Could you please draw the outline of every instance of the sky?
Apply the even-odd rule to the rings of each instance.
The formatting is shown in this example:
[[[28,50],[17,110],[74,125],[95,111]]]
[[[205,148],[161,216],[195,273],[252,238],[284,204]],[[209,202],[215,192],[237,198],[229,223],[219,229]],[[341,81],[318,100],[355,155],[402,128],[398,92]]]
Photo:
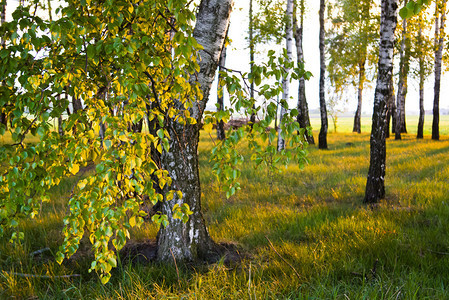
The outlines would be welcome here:
[[[310,110],[319,108],[319,51],[318,47],[319,43],[319,0],[306,0],[306,14],[304,24],[304,41],[305,69],[313,74],[312,78],[306,82],[306,93]],[[248,20],[249,0],[235,0],[234,8],[231,17],[231,23],[229,33],[232,43],[228,49],[226,67],[245,72],[249,72],[249,51],[246,39],[248,24]],[[406,104],[406,110],[408,114],[415,114],[419,111],[418,102],[418,84],[415,80],[409,79],[409,89]],[[363,101],[362,112],[367,115],[371,115],[372,111],[374,94],[375,80],[371,84],[371,88],[366,87],[363,97]],[[445,109],[449,109],[449,102],[445,95],[449,95],[448,75],[443,75],[442,80],[440,103],[440,108]],[[425,110],[431,110],[433,105],[433,75],[428,78],[425,88]],[[348,94],[347,102],[342,102],[339,109],[351,112],[355,111],[356,107],[356,91],[352,90]],[[216,82],[214,82],[207,108],[211,110],[215,110],[216,96]],[[293,82],[289,92],[293,98],[288,102],[294,107],[296,103],[298,86],[296,82]],[[20,0],[8,0],[7,13],[7,19],[11,18],[12,11],[18,4]],[[279,50],[286,44],[280,45],[270,45],[265,47],[265,49],[272,48]],[[263,60],[264,53],[256,54],[256,61]],[[326,94],[326,99],[330,96]],[[54,3],[58,1],[51,1]]]

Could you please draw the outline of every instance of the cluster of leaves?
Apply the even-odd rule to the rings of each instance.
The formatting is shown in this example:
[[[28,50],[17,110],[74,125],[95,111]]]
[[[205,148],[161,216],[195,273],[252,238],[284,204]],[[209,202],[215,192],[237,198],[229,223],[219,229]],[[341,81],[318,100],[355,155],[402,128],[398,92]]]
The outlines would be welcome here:
[[[409,18],[415,15],[417,15],[421,12],[422,8],[431,3],[431,0],[410,0],[404,7],[400,9],[399,14],[403,19]]]
[[[364,75],[360,78],[361,67],[365,68],[368,74],[375,72],[377,59],[379,32],[379,17],[375,12],[375,2],[367,0],[359,1],[339,0],[332,5],[329,5],[329,16],[332,22],[332,30],[330,30],[326,40],[328,52],[330,54],[329,61],[327,65],[331,86],[335,88],[335,93],[342,93],[349,87],[357,88],[362,87],[365,81],[369,81]]]
[[[220,85],[226,88],[229,94],[232,107],[227,110],[209,114],[205,119],[205,124],[211,124],[222,120],[226,120],[233,114],[245,115],[247,119],[253,114],[264,116],[253,124],[249,123],[235,130],[230,128],[226,139],[218,142],[213,149],[211,159],[213,163],[213,169],[219,181],[223,183],[223,189],[228,198],[240,189],[239,178],[241,174],[240,168],[245,160],[239,151],[238,145],[244,140],[248,143],[248,147],[252,154],[251,159],[258,166],[266,166],[271,174],[281,172],[281,166],[286,166],[292,161],[302,167],[307,163],[306,156],[307,143],[305,137],[306,129],[300,127],[297,119],[298,111],[294,109],[288,109],[288,99],[282,99],[279,103],[275,100],[282,91],[281,79],[288,76],[287,70],[292,70],[291,79],[297,80],[303,77],[307,79],[311,78],[311,73],[304,70],[304,64],[299,64],[295,69],[293,62],[289,61],[285,48],[283,54],[278,58],[273,50],[268,51],[268,61],[259,66],[255,65],[251,74],[243,74],[243,80],[228,71],[222,72]],[[248,97],[244,87],[248,75],[248,82],[254,82],[259,88],[258,94],[265,100],[257,103],[254,98]],[[287,108],[287,113],[283,116],[279,131],[271,127],[277,116],[279,104]],[[286,141],[287,147],[279,152],[277,148],[277,139],[280,135]],[[263,79],[269,82],[264,84]]]
[[[254,14],[253,29],[255,33],[253,42],[254,44],[261,43],[266,43],[274,41],[276,44],[280,44],[284,38],[284,34],[279,34],[279,32],[285,32],[285,25],[287,22],[285,11],[285,1],[275,0],[258,0],[256,1],[258,9]]]
[[[168,132],[163,129],[167,118],[173,118],[180,123],[194,123],[187,110],[195,97],[200,97],[199,87],[189,81],[190,75],[199,71],[196,51],[201,48],[193,37],[194,13],[187,8],[187,1],[109,1],[84,0],[68,2],[56,10],[57,18],[51,22],[40,17],[34,10],[43,6],[39,1],[31,1],[14,12],[12,21],[4,24],[0,29],[0,35],[5,38],[5,48],[0,50],[2,61],[0,68],[0,104],[9,121],[9,128],[0,123],[0,134],[10,133],[14,143],[0,147],[0,158],[2,169],[0,176],[0,235],[11,233],[11,239],[24,236],[18,230],[21,217],[36,217],[42,203],[49,200],[48,190],[66,178],[74,175],[93,161],[95,165],[95,172],[79,180],[71,195],[68,205],[69,211],[64,221],[64,241],[57,256],[58,263],[75,253],[82,237],[87,234],[93,246],[95,257],[91,270],[99,272],[104,283],[109,280],[111,267],[116,266],[115,252],[122,248],[129,237],[129,229],[142,223],[143,213],[140,209],[145,195],[153,203],[172,198],[176,192],[169,190],[171,180],[152,155],[152,151],[168,151]],[[161,129],[156,132],[148,131],[141,132],[132,130],[133,126],[145,120],[158,122]],[[175,207],[174,217],[185,220],[191,211],[184,205]],[[50,121],[62,117],[62,135],[52,129]],[[37,135],[40,141],[34,145],[23,142],[27,134]],[[166,225],[167,218],[158,215],[152,219],[159,224]],[[173,99],[182,99],[183,109],[176,109],[173,105]],[[75,111],[72,101],[81,101],[83,108]],[[164,190],[164,195],[156,192],[155,184]],[[72,108],[72,112],[68,116],[63,113]]]

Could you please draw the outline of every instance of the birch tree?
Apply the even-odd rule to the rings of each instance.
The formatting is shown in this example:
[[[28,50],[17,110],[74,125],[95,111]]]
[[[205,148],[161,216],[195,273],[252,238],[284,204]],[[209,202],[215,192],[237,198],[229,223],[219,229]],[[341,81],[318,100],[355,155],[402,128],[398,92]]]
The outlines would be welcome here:
[[[198,146],[201,123],[221,120],[222,112],[205,115],[206,104],[225,41],[233,0],[204,0],[200,2],[195,16],[192,2],[163,0],[132,3],[128,1],[92,1],[71,1],[59,9],[58,18],[48,21],[33,13],[36,1],[27,2],[25,6],[19,6],[8,25],[0,27],[0,34],[5,36],[5,48],[0,50],[0,79],[6,83],[0,87],[0,106],[9,101],[5,111],[12,124],[9,129],[0,123],[0,135],[11,134],[12,143],[0,145],[0,236],[7,234],[13,243],[23,238],[19,225],[25,218],[38,217],[41,206],[50,201],[49,189],[77,173],[89,163],[95,164],[95,170],[85,176],[78,176],[67,204],[68,208],[62,231],[64,240],[55,258],[58,264],[76,252],[83,237],[88,235],[94,256],[90,271],[99,272],[103,284],[109,280],[112,268],[117,266],[116,254],[130,237],[131,229],[142,225],[147,214],[141,207],[148,201],[160,209],[150,218],[159,226],[157,258],[162,262],[212,260],[219,257],[217,246],[208,233],[201,209],[201,191],[198,162]],[[239,169],[243,156],[236,151],[237,142],[246,136],[256,165],[269,164],[271,159],[288,163],[293,159],[303,166],[305,141],[295,132],[300,130],[294,110],[285,114],[281,133],[290,147],[277,154],[276,147],[277,130],[267,128],[275,118],[275,103],[270,102],[264,112],[266,117],[259,123],[231,132],[229,138],[218,142],[210,154],[216,176],[225,183],[227,197],[233,195],[238,188]],[[272,79],[287,76],[284,67],[293,68],[292,78],[297,79],[305,74],[284,57],[276,57],[274,51],[269,51],[267,64],[254,67],[260,79],[254,82],[259,86],[262,76]],[[223,71],[223,80],[234,108],[224,113],[228,116],[235,111],[253,112],[253,105],[237,77]],[[51,127],[51,120],[58,118],[70,107],[69,99],[79,99],[82,106],[60,122],[62,130],[68,134],[60,134]],[[279,85],[259,87],[265,99],[273,99],[282,89]],[[149,132],[135,130],[144,118],[148,121]],[[34,144],[26,143],[25,138],[31,134],[39,140]],[[59,99],[63,92],[67,97]]]
[[[376,56],[373,52],[375,47],[374,45],[378,40],[378,18],[373,12],[373,2],[368,0],[360,1],[339,0],[332,6],[330,6],[333,27],[326,40],[328,44],[330,59],[328,65],[329,78],[333,87],[337,90],[342,90],[348,88],[348,86],[353,87],[357,90],[357,108],[354,117],[353,132],[361,133],[361,118],[364,86],[367,81],[367,73],[374,68]]]
[[[191,78],[192,82],[197,80],[202,93],[203,97],[196,100],[188,111],[191,117],[196,120],[195,124],[182,125],[173,118],[167,120],[169,126],[167,126],[168,135],[175,138],[170,139],[169,151],[163,151],[161,158],[163,168],[168,171],[168,175],[172,180],[172,185],[182,193],[182,199],[175,194],[172,200],[163,202],[161,206],[162,215],[167,215],[169,223],[158,233],[158,259],[165,261],[175,259],[181,261],[203,259],[215,251],[215,244],[210,237],[205,224],[201,209],[201,192],[199,178],[198,152],[199,132],[202,116],[205,109],[209,93],[225,40],[233,1],[229,0],[212,0],[210,1],[201,1],[196,19],[196,23],[193,35],[196,40],[204,48],[200,52],[200,70],[197,76]],[[187,203],[192,212],[187,222],[174,216],[173,209],[176,205],[181,206]],[[182,110],[183,104],[180,100],[174,105]]]
[[[305,9],[305,5],[304,0],[300,0],[299,3],[299,26],[297,16],[298,6],[295,2],[294,13],[294,35],[296,47],[297,55],[297,60],[298,64],[304,64],[305,60],[304,58],[303,43],[304,19]],[[305,84],[305,78],[301,77],[299,81],[298,94],[297,111],[298,109],[298,117],[297,119],[300,127],[305,129],[311,127],[310,121],[308,105],[306,97]],[[312,132],[311,131],[307,133],[307,140],[309,144],[315,144]]]
[[[427,10],[421,12],[418,16],[411,18],[409,24],[411,25],[410,32],[417,32],[417,36],[410,36],[412,47],[411,56],[416,63],[411,66],[416,65],[411,70],[411,74],[418,82],[419,100],[418,98],[419,108],[419,114],[417,130],[417,138],[422,139],[424,135],[424,121],[425,117],[424,102],[425,93],[424,86],[426,78],[430,77],[433,72],[433,61],[434,49],[433,40],[426,34],[431,31],[431,21]]]
[[[436,1],[435,10],[435,54],[434,75],[435,79],[434,88],[433,118],[432,127],[432,140],[439,140],[439,109],[440,93],[442,60],[444,44],[444,37],[445,35],[444,30],[446,18],[446,0]]]
[[[48,191],[62,180],[75,174],[91,160],[96,166],[94,173],[76,182],[68,203],[69,211],[64,220],[64,240],[57,255],[58,263],[75,253],[83,236],[88,235],[96,258],[90,269],[99,272],[104,283],[109,280],[111,268],[116,266],[115,252],[121,249],[129,238],[131,228],[142,224],[144,212],[140,208],[146,196],[153,204],[165,200],[152,218],[161,228],[158,237],[158,259],[162,261],[184,261],[210,258],[215,249],[215,244],[208,234],[201,211],[197,148],[200,124],[223,45],[233,0],[200,2],[196,19],[187,1],[160,1],[123,2],[72,1],[59,10],[58,19],[48,21],[33,13],[35,2],[19,6],[7,28],[2,25],[0,33],[5,39],[5,46],[0,51],[1,58],[0,77],[6,83],[0,87],[0,104],[13,103],[7,106],[6,115],[11,118],[13,127],[8,129],[0,123],[0,135],[8,130],[12,135],[12,144],[1,145],[0,158],[3,167],[0,176],[0,235],[16,229],[21,218],[38,216],[40,204],[49,201]],[[74,100],[73,111],[62,123],[63,131],[74,133],[62,135],[52,130],[49,120],[60,116],[69,106],[69,101],[60,101],[59,96],[65,92]],[[145,116],[159,124],[157,132],[146,133],[130,130],[132,126],[140,123]],[[38,135],[39,141],[35,146],[23,142],[27,134]],[[152,150],[160,152],[160,162],[153,160]],[[103,122],[107,125],[101,138],[97,135]],[[21,235],[15,232],[11,239],[18,239]],[[24,50],[19,58],[13,53]],[[155,183],[161,188],[159,192],[154,187]]]
[[[285,146],[285,138],[281,135],[282,131],[283,121],[284,116],[287,112],[290,88],[290,70],[288,67],[286,70],[286,74],[283,79],[282,84],[283,90],[281,102],[280,121],[280,125],[278,131],[278,151],[284,150]],[[286,17],[286,36],[285,40],[286,42],[286,50],[288,61],[291,62],[293,61],[293,54],[292,50],[293,40],[293,16],[294,0],[287,0]]]
[[[325,74],[326,70],[325,59],[325,33],[324,22],[325,4],[325,0],[320,0],[319,20],[320,20],[319,44],[320,58],[320,69],[319,90],[320,108],[321,126],[319,134],[319,141],[318,145],[319,149],[327,149],[328,147],[327,143],[328,121],[326,104],[325,95]]]
[[[379,51],[378,74],[375,92],[373,116],[372,117],[372,125],[370,141],[370,163],[364,200],[365,203],[376,203],[385,196],[385,185],[386,153],[386,127],[387,101],[391,94],[393,66],[394,34],[396,29],[398,4],[397,0],[382,0],[381,5],[381,13],[380,34]]]
[[[410,40],[408,36],[408,32],[407,27],[408,21],[405,17],[402,21],[402,29],[400,49],[399,79],[398,86],[396,108],[396,116],[395,139],[400,141],[401,137],[401,133],[406,133],[405,108],[405,102],[408,86],[408,77],[410,61]],[[404,1],[404,8],[406,5],[406,1]]]

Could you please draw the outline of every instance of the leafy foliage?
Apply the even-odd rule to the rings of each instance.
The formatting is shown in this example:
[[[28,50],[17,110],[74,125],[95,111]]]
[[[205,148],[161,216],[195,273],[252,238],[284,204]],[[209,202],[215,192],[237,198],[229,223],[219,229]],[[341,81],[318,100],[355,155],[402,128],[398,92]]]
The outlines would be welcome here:
[[[331,84],[335,89],[337,93],[342,92],[346,89],[351,86],[355,88],[363,87],[365,81],[368,81],[364,74],[360,79],[361,68],[365,69],[365,64],[368,71],[374,72],[376,66],[379,25],[379,17],[374,13],[375,9],[375,4],[371,1],[358,1],[338,0],[334,5],[330,5],[329,12],[332,23],[332,30],[329,31],[329,36],[326,41],[330,58],[327,67]]]
[[[410,0],[404,7],[400,9],[399,14],[403,19],[408,18],[409,18],[420,13],[423,7],[430,4],[432,0]]]
[[[38,216],[43,203],[50,201],[49,190],[65,179],[76,175],[80,178],[71,192],[64,224],[64,241],[56,255],[59,263],[76,252],[83,237],[87,236],[92,244],[95,257],[90,269],[99,273],[104,284],[109,280],[111,269],[117,266],[116,252],[122,248],[130,237],[130,229],[141,226],[146,213],[140,210],[145,198],[154,203],[183,197],[180,192],[170,189],[172,181],[154,154],[169,150],[168,120],[173,120],[182,126],[197,123],[188,113],[195,100],[203,98],[195,79],[199,71],[197,50],[203,49],[193,37],[194,14],[187,1],[108,1],[84,0],[67,2],[56,10],[56,18],[47,20],[35,12],[46,7],[38,1],[31,1],[16,9],[12,21],[1,25],[0,32],[6,42],[0,53],[4,63],[0,66],[0,80],[6,83],[0,87],[0,104],[10,123],[9,127],[0,124],[0,134],[11,134],[12,143],[2,145],[0,151],[2,170],[0,177],[0,235],[10,235],[12,243],[23,238],[20,228],[20,219]],[[234,149],[245,136],[255,152],[254,160],[276,168],[279,162],[287,163],[293,159],[303,165],[305,153],[304,130],[300,130],[294,119],[297,112],[293,109],[283,124],[282,134],[285,139],[290,139],[290,149],[277,154],[272,145],[275,135],[265,129],[275,118],[275,105],[271,99],[281,92],[281,86],[262,85],[260,93],[270,102],[265,108],[259,107],[253,108],[254,100],[246,97],[242,81],[232,74],[224,74],[223,83],[232,97],[233,109],[208,116],[206,122],[213,123],[243,110],[245,114],[261,112],[265,117],[260,123],[229,133],[227,138],[214,149],[212,158],[218,178],[225,182],[227,196],[231,196],[240,188],[237,180],[240,175],[241,155]],[[261,66],[256,66],[249,79],[260,86],[265,78],[280,78],[284,76],[285,55],[278,58],[270,51],[269,62]],[[186,203],[173,206],[173,217],[185,222],[192,213]],[[151,219],[159,225],[168,226],[168,216],[157,213]],[[292,78],[312,76],[301,68],[296,68]],[[57,132],[50,124],[55,118],[61,121],[61,131]],[[36,144],[27,143],[24,139],[31,134],[39,138]],[[135,130],[144,120],[148,125],[148,130]],[[95,171],[84,176],[84,171],[93,164]],[[150,123],[158,123],[157,130],[150,129]],[[267,160],[267,153],[274,158],[274,164]],[[77,110],[74,103],[81,103]],[[268,147],[262,146],[268,140]]]
[[[142,225],[144,212],[139,210],[145,195],[154,204],[173,195],[174,191],[164,195],[156,193],[155,184],[167,192],[171,181],[151,155],[151,150],[168,150],[168,134],[163,128],[166,118],[174,118],[180,123],[194,122],[187,111],[192,99],[199,96],[198,87],[189,81],[191,75],[199,70],[195,53],[200,47],[192,36],[194,15],[186,6],[186,1],[88,1],[69,1],[56,10],[58,17],[55,21],[44,20],[32,10],[42,5],[36,1],[20,7],[14,12],[12,21],[3,25],[0,34],[5,36],[6,46],[0,53],[3,62],[0,71],[0,80],[7,83],[0,90],[0,103],[11,124],[8,130],[14,144],[1,146],[2,174],[0,178],[0,234],[5,234],[9,228],[17,229],[20,217],[37,216],[41,203],[49,201],[48,190],[63,179],[76,174],[92,160],[96,165],[94,174],[80,180],[73,190],[68,205],[68,214],[64,221],[64,242],[57,256],[58,263],[75,253],[82,237],[87,234],[94,248],[95,258],[91,268],[101,274],[103,283],[108,281],[111,268],[116,266],[115,254],[110,244],[117,250],[121,249],[129,236],[129,228]],[[72,113],[63,120],[62,127],[66,134],[61,135],[51,129],[50,120],[61,116],[71,106],[69,98],[82,100],[83,109]],[[158,121],[162,129],[156,132],[135,132],[129,129],[146,118]],[[182,219],[190,213],[188,207],[175,207],[175,216]],[[24,138],[29,133],[39,136],[39,142],[35,145],[24,143]],[[184,109],[175,109],[172,99],[183,99]],[[152,219],[165,226],[165,219],[161,217]],[[12,232],[11,240],[23,235]],[[98,133],[102,126],[106,127],[101,137]],[[7,129],[1,124],[0,130],[3,135]]]
[[[213,148],[211,160],[214,164],[213,168],[217,177],[223,184],[223,188],[228,198],[240,189],[239,180],[243,159],[237,148],[240,142],[246,141],[250,150],[252,151],[251,160],[256,162],[256,166],[267,166],[272,173],[279,172],[282,165],[286,166],[292,161],[300,166],[304,166],[306,159],[306,151],[307,143],[305,139],[305,129],[299,127],[296,117],[298,113],[296,109],[290,109],[284,117],[281,126],[281,136],[289,147],[277,152],[277,139],[278,135],[276,129],[270,127],[277,116],[277,104],[275,98],[282,90],[280,79],[287,75],[287,69],[294,68],[294,63],[289,61],[286,50],[281,57],[275,57],[275,51],[271,50],[268,53],[268,61],[262,65],[255,65],[252,72],[249,76],[249,81],[255,83],[259,88],[259,96],[263,97],[264,101],[262,105],[255,106],[255,99],[247,98],[244,92],[243,82],[236,76],[226,72],[222,72],[222,80],[220,84],[226,87],[230,95],[231,108],[226,112],[219,111],[206,116],[205,123],[209,124],[217,122],[223,119],[227,119],[233,114],[243,113],[247,118],[254,113],[263,117],[254,124],[248,124],[236,130],[230,129],[225,140],[221,141]],[[304,70],[302,63],[293,69],[291,78],[295,80],[303,77],[309,79],[312,74]],[[287,99],[282,99],[280,104],[288,108]],[[262,78],[266,80],[272,79],[273,84],[263,83]]]

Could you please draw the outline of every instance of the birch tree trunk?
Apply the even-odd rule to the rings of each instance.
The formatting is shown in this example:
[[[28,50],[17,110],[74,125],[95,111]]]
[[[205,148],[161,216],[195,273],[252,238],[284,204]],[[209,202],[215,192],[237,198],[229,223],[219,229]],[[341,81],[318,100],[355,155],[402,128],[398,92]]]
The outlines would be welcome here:
[[[433,114],[432,133],[432,140],[439,140],[439,103],[440,93],[441,77],[442,57],[444,45],[444,30],[446,15],[445,17],[446,4],[446,0],[442,0],[441,6],[436,3],[435,30],[435,73],[434,96]]]
[[[406,77],[405,70],[405,41],[406,37],[407,19],[403,19],[402,24],[402,36],[400,52],[400,65],[399,78],[397,95],[396,116],[396,121],[397,119],[395,130],[395,140],[401,140],[402,125],[403,123],[402,119],[403,115],[403,110],[404,110],[402,98],[404,94],[405,84],[405,75]]]
[[[286,32],[286,46],[288,59],[290,62],[293,61],[292,43],[293,43],[293,14],[294,0],[287,0],[287,4],[286,15],[287,19]],[[278,129],[278,143],[277,148],[279,152],[285,148],[285,141],[281,134],[283,122],[283,116],[287,113],[287,109],[286,105],[281,104],[280,121],[280,125]],[[287,75],[283,79],[283,91],[282,98],[281,102],[287,102],[289,98],[290,78],[290,68],[286,69]]]
[[[359,65],[359,76],[358,97],[358,103],[357,108],[354,119],[353,132],[361,133],[361,116],[362,106],[363,88],[365,80],[365,67],[366,59],[364,59]]]
[[[305,128],[310,127],[310,120],[307,100],[305,90],[305,78],[300,78],[299,82],[297,107],[298,113],[297,120],[301,128]],[[298,63],[304,63],[303,38],[303,25],[304,15],[305,9],[304,0],[300,0],[300,23],[299,27],[296,18],[296,12],[294,15],[294,27],[294,35],[297,53],[297,59]],[[314,140],[313,135],[308,135],[307,133],[306,137],[308,144],[314,144]]]
[[[320,109],[321,123],[321,127],[319,135],[319,149],[327,149],[328,147],[327,143],[328,121],[326,104],[325,97],[325,46],[324,42],[325,38],[324,17],[325,7],[325,0],[320,0],[319,20],[320,22],[319,44],[320,58],[320,70],[319,89]]]
[[[250,0],[249,5],[249,39],[250,61],[250,73],[253,73],[254,63],[255,57],[255,48],[253,34],[254,25],[253,22],[253,0]],[[254,81],[251,81],[250,86],[250,98],[254,100]],[[256,117],[255,113],[252,113],[250,119],[251,124],[255,124]],[[253,105],[253,108],[255,108],[255,105]]]
[[[390,89],[391,91],[389,96],[387,100],[387,109],[386,126],[385,130],[386,134],[386,138],[390,138],[390,119],[391,121],[391,126],[393,134],[396,122],[396,111],[395,100],[394,87],[393,78],[391,78],[390,85]]]
[[[418,48],[419,62],[419,116],[417,134],[417,139],[423,139],[423,131],[425,114],[424,105],[424,80],[425,82],[424,74],[425,70],[424,69],[424,64],[423,51],[421,50],[423,46],[422,35],[422,18],[423,17],[419,16],[419,20],[418,43]]]
[[[380,36],[379,51],[378,74],[375,93],[374,105],[370,143],[370,163],[364,200],[365,203],[376,203],[385,196],[385,186],[384,182],[385,178],[386,156],[386,141],[385,134],[387,107],[386,103],[391,94],[393,65],[394,34],[397,24],[397,13],[398,5],[397,0],[382,0],[381,5],[381,13]]]
[[[161,202],[161,212],[167,215],[170,223],[166,228],[161,228],[158,234],[158,259],[162,261],[193,261],[201,259],[209,259],[216,254],[216,245],[209,236],[201,210],[201,193],[198,162],[198,149],[200,122],[204,111],[216,70],[228,27],[233,0],[202,0],[199,6],[194,34],[196,39],[204,48],[200,53],[200,72],[192,77],[192,81],[197,81],[203,94],[203,98],[197,100],[190,109],[191,116],[197,120],[197,124],[181,125],[173,120],[169,120],[170,150],[162,153],[161,158],[162,167],[168,171],[168,175],[173,179],[171,188],[181,191],[183,195],[182,200],[175,196],[173,200]],[[172,210],[174,205],[187,203],[193,213],[186,224],[173,217]],[[175,105],[183,106],[178,100]]]

